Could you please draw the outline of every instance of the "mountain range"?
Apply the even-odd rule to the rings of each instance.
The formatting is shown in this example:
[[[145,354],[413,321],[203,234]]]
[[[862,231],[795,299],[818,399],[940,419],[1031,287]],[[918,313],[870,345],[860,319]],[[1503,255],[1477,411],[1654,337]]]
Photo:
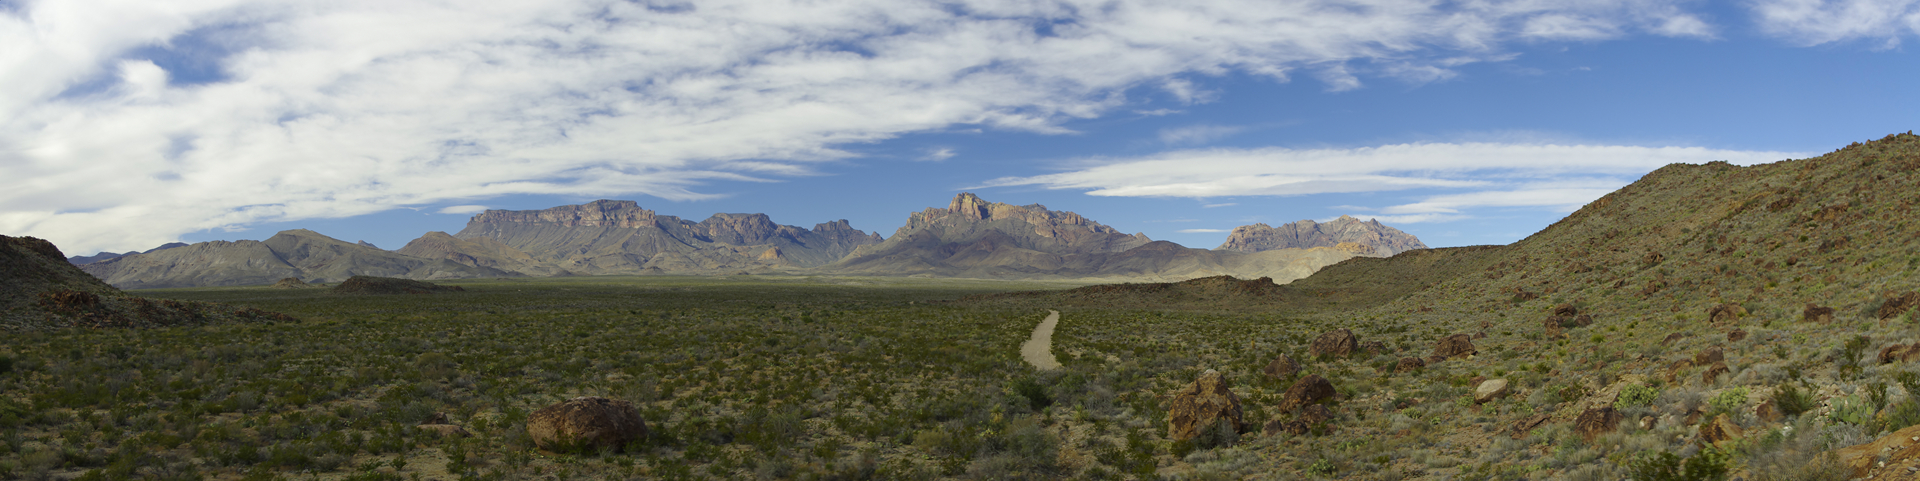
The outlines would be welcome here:
[[[364,243],[349,243],[306,230],[286,230],[264,241],[212,241],[135,253],[74,258],[83,270],[119,288],[146,288],[267,284],[290,276],[310,282],[337,282],[356,275],[425,279],[528,276],[780,273],[1033,279],[1174,280],[1217,275],[1272,278],[1281,283],[1307,276],[1322,267],[1356,256],[1379,256],[1426,247],[1415,237],[1387,226],[1346,217],[1323,224],[1309,220],[1273,227],[1262,224],[1241,227],[1227,245],[1212,250],[1191,248],[1120,231],[1075,213],[986,201],[971,193],[960,193],[946,207],[913,212],[890,239],[852,228],[844,219],[809,228],[777,224],[764,214],[719,213],[699,222],[659,214],[632,201],[604,200],[539,210],[489,210],[474,216],[459,233],[430,232],[392,252]]]

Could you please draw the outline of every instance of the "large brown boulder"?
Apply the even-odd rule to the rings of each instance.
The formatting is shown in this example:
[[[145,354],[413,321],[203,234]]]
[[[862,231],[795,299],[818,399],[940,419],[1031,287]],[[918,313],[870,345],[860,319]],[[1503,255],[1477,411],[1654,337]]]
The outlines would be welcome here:
[[[1334,356],[1347,356],[1357,351],[1359,347],[1357,339],[1350,330],[1342,328],[1324,333],[1316,338],[1310,345],[1309,354],[1316,357],[1329,355]]]
[[[1721,376],[1730,373],[1730,368],[1723,362],[1716,362],[1707,368],[1702,374],[1702,385],[1711,385]]]
[[[1562,303],[1554,307],[1552,311],[1552,316],[1565,317],[1572,317],[1578,314],[1578,309],[1570,303]]]
[[[1574,427],[1577,434],[1590,443],[1596,437],[1616,430],[1619,422],[1625,417],[1610,405],[1593,408],[1589,408],[1576,418]]]
[[[1835,310],[1830,307],[1824,307],[1809,303],[1803,311],[1803,321],[1810,322],[1825,323],[1829,323],[1834,320]]]
[[[1411,372],[1418,371],[1426,367],[1426,363],[1418,357],[1404,357],[1399,360],[1395,368],[1395,373]]]
[[[1888,346],[1882,349],[1878,356],[1879,362],[1883,364],[1895,362],[1911,362],[1916,360],[1920,360],[1920,342],[1912,345],[1906,345],[1896,344]]]
[[[1280,354],[1263,369],[1263,374],[1267,377],[1273,379],[1287,379],[1297,374],[1300,369],[1299,364],[1284,354]]]
[[[1902,295],[1890,295],[1878,310],[1877,315],[1878,319],[1888,319],[1897,316],[1910,310],[1920,303],[1920,292],[1910,291]]]
[[[1725,361],[1723,350],[1717,347],[1712,347],[1701,351],[1696,354],[1693,359],[1693,364],[1698,365],[1709,365],[1717,363]]]
[[[1441,339],[1437,342],[1433,353],[1433,357],[1448,358],[1463,357],[1475,354],[1477,352],[1473,346],[1471,336],[1467,334],[1455,334]]]
[[[1742,306],[1731,304],[1718,304],[1713,306],[1709,310],[1709,318],[1711,323],[1729,323],[1734,322],[1749,313]]]
[[[559,452],[591,452],[609,449],[619,451],[632,442],[644,439],[648,433],[646,425],[636,408],[630,402],[597,397],[580,397],[545,407],[529,415],[526,425],[529,436],[542,449]]]
[[[1283,395],[1279,408],[1279,412],[1289,412],[1333,397],[1337,393],[1329,380],[1315,374],[1310,374],[1295,382]]]
[[[1742,429],[1725,414],[1721,414],[1712,421],[1701,425],[1699,431],[1702,440],[1708,444],[1718,444],[1722,442],[1740,439],[1744,436]]]
[[[1218,423],[1227,423],[1233,430],[1240,431],[1243,427],[1242,411],[1238,397],[1231,391],[1228,380],[1217,371],[1207,370],[1193,383],[1176,393],[1168,413],[1169,439],[1180,440],[1195,438],[1203,430]]]

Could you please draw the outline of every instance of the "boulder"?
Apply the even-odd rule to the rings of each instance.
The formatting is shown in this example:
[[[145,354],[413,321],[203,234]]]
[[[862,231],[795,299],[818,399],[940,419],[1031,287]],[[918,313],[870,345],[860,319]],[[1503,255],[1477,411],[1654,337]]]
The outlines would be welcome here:
[[[1588,314],[1581,314],[1574,317],[1574,323],[1579,327],[1585,327],[1591,325],[1593,322],[1593,317]]]
[[[1267,377],[1273,379],[1287,379],[1297,374],[1300,369],[1299,364],[1284,354],[1280,354],[1263,369],[1263,374]]]
[[[1399,360],[1395,368],[1395,373],[1413,372],[1426,368],[1426,363],[1418,357],[1404,357]]]
[[[1694,367],[1693,360],[1683,359],[1672,363],[1665,378],[1667,382],[1671,383],[1676,382],[1680,374],[1686,370]]]
[[[1381,341],[1370,341],[1362,343],[1360,349],[1366,353],[1376,355],[1388,353],[1388,349],[1385,343]]]
[[[1610,405],[1599,406],[1601,407],[1590,408],[1580,414],[1575,421],[1574,431],[1588,442],[1601,435],[1612,432],[1617,429],[1618,423],[1625,417]]]
[[[1483,404],[1504,396],[1509,393],[1509,384],[1507,380],[1503,379],[1490,379],[1479,383],[1475,390],[1475,402]]]
[[[1732,304],[1718,304],[1711,307],[1708,312],[1711,323],[1736,322],[1740,318],[1748,314],[1744,307]]]
[[[1709,365],[1724,361],[1724,353],[1719,347],[1713,347],[1701,351],[1694,356],[1693,361],[1695,365]]]
[[[1552,311],[1552,316],[1566,317],[1570,318],[1578,314],[1578,309],[1569,303],[1562,303],[1554,307]]]
[[[1920,457],[1920,442],[1914,439],[1920,437],[1920,424],[1895,431],[1868,443],[1832,450],[1839,462],[1852,469],[1849,479],[1867,478],[1876,467],[1883,466],[1893,467],[1907,464],[1906,462]],[[1898,477],[1876,477],[1872,479],[1912,479],[1904,468],[1895,468]]]
[[[1295,382],[1283,395],[1279,408],[1279,412],[1288,412],[1332,398],[1336,393],[1335,389],[1328,380],[1316,374],[1310,374]]]
[[[1878,319],[1889,319],[1909,311],[1917,305],[1920,305],[1920,292],[1910,291],[1902,295],[1890,295],[1880,307],[1877,312]]]
[[[622,450],[627,444],[644,439],[648,433],[646,425],[634,406],[630,402],[597,397],[579,397],[542,408],[529,415],[526,424],[529,437],[542,449],[559,452],[591,452],[609,449],[617,451]]]
[[[1731,369],[1723,362],[1716,362],[1707,368],[1702,374],[1701,380],[1703,385],[1711,385],[1721,376],[1729,373]]]
[[[1470,356],[1477,352],[1473,346],[1471,336],[1466,334],[1455,334],[1438,340],[1434,349],[1433,356],[1440,357],[1444,359]]]
[[[1316,338],[1310,345],[1309,354],[1316,357],[1323,356],[1347,356],[1353,354],[1359,347],[1357,339],[1351,331],[1343,328],[1324,333]]]
[[[1553,417],[1549,414],[1541,413],[1515,422],[1510,428],[1510,436],[1514,439],[1523,439],[1534,429],[1544,424]]]
[[[1826,323],[1831,323],[1834,319],[1835,311],[1833,308],[1820,306],[1810,303],[1808,303],[1803,311],[1803,321],[1807,322]]]
[[[1912,345],[1906,345],[1896,344],[1885,347],[1879,352],[1878,359],[1881,364],[1886,364],[1896,362],[1912,362],[1916,360],[1920,360],[1920,342]]]
[[[1770,400],[1761,403],[1755,406],[1754,411],[1756,418],[1766,422],[1778,422],[1783,416]]]
[[[1740,439],[1744,436],[1741,428],[1731,420],[1727,414],[1721,414],[1709,422],[1701,425],[1698,432],[1705,443],[1716,445],[1722,442]]]
[[[1748,334],[1746,331],[1739,329],[1735,329],[1727,333],[1727,340],[1730,342],[1735,342],[1740,341],[1746,338]]]
[[[1668,335],[1662,341],[1662,345],[1669,345],[1675,341],[1685,338],[1687,335],[1683,333],[1676,332]]]
[[[1175,393],[1168,414],[1169,438],[1176,440],[1192,439],[1205,429],[1218,423],[1226,423],[1236,431],[1240,431],[1244,426],[1239,398],[1231,391],[1228,380],[1216,370],[1207,370],[1193,383]]]
[[[1268,422],[1263,426],[1262,434],[1269,436],[1285,433],[1298,436],[1312,433],[1316,427],[1324,426],[1332,420],[1332,412],[1324,406],[1315,404],[1302,408],[1292,421],[1283,421],[1275,419]]]

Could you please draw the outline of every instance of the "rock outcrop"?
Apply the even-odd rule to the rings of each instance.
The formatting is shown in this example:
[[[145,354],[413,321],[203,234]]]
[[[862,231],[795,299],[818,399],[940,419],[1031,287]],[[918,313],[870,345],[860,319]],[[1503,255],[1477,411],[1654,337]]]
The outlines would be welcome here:
[[[120,257],[144,253],[151,253],[157,251],[171,248],[187,246],[189,244],[177,242],[162,245],[146,251],[131,251],[124,253],[101,252],[91,256],[79,256],[69,257],[68,260],[71,264],[78,265],[84,265],[108,260]]]
[[[1596,437],[1616,430],[1620,421],[1624,419],[1624,415],[1615,410],[1613,406],[1608,405],[1586,409],[1575,419],[1574,431],[1589,443]]]
[[[1835,310],[1830,307],[1819,306],[1815,304],[1807,303],[1803,311],[1803,321],[1826,324],[1833,321],[1835,314]]]
[[[1910,291],[1900,295],[1889,294],[1882,304],[1877,310],[1876,314],[1878,319],[1889,319],[1907,312],[1916,306],[1920,306],[1920,292]]]
[[[1175,393],[1168,412],[1169,438],[1174,440],[1191,439],[1199,435],[1202,430],[1222,423],[1237,432],[1243,430],[1244,426],[1239,398],[1231,390],[1228,381],[1217,371],[1207,370],[1193,383]]]
[[[574,453],[591,453],[603,450],[622,451],[629,444],[646,438],[648,432],[646,424],[635,407],[630,402],[597,397],[579,397],[542,408],[529,415],[526,422],[527,433],[535,444],[548,451]]]
[[[1475,403],[1483,404],[1505,396],[1509,390],[1509,384],[1507,380],[1503,379],[1490,379],[1481,382],[1474,390]]]
[[[1300,368],[1298,363],[1284,354],[1280,354],[1267,365],[1263,369],[1263,375],[1271,379],[1278,379],[1282,380],[1291,378],[1299,372]]]
[[[1316,374],[1309,374],[1296,381],[1283,395],[1280,403],[1277,408],[1279,412],[1288,412],[1332,398],[1336,394],[1335,387],[1326,379]]]
[[[1444,359],[1469,356],[1477,353],[1472,342],[1472,336],[1467,334],[1455,334],[1441,339],[1436,343],[1433,353],[1433,357]]]
[[[1303,220],[1274,227],[1261,223],[1237,227],[1217,250],[1245,252],[1249,253],[1291,248],[1338,247],[1342,244],[1354,244],[1346,249],[1370,248],[1372,255],[1387,256],[1411,250],[1428,248],[1418,239],[1412,235],[1372,220],[1364,221],[1344,215],[1330,222],[1320,223],[1310,220]]]

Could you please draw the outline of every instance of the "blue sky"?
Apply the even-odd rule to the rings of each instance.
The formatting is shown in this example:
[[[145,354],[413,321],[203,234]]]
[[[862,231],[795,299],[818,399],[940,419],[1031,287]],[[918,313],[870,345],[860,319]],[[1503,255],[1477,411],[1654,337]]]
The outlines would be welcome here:
[[[1510,243],[1668,162],[1753,164],[1814,155],[1920,125],[1920,63],[1906,50],[1920,35],[1920,0],[1689,2],[1617,1],[1438,2],[1326,1],[776,2],[331,2],[314,6],[238,0],[160,2],[0,1],[0,115],[0,234],[48,237],[70,254],[144,249],[173,240],[260,239],[293,227],[395,248],[429,230],[458,231],[477,208],[536,209],[613,197],[695,221],[717,212],[764,212],[780,223],[804,226],[844,218],[860,229],[890,235],[914,212],[970,190],[989,200],[1074,211],[1127,232],[1211,249],[1239,224],[1376,217],[1435,246]]]

